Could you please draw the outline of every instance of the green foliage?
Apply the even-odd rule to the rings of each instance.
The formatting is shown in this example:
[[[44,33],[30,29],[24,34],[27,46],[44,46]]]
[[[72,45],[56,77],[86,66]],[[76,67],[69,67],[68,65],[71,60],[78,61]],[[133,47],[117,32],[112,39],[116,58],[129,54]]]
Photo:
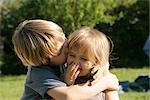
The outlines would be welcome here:
[[[3,60],[2,61],[6,63],[2,64],[1,68],[2,74],[12,74],[16,75],[25,74],[27,70],[28,69],[24,67],[20,61],[18,57],[15,56],[15,57],[12,55],[5,55],[4,57],[3,55]]]
[[[15,70],[19,69],[19,64],[17,59],[15,57],[17,56],[14,56],[13,47],[11,42],[11,38],[16,26],[21,22],[24,20],[31,19],[41,19],[50,20],[55,22],[61,26],[66,34],[67,35],[71,32],[80,27],[84,25],[94,27],[97,23],[101,22],[108,23],[112,25],[116,20],[118,20],[123,17],[124,14],[122,10],[116,11],[117,8],[121,6],[126,7],[124,8],[129,7],[137,1],[135,0],[23,0],[23,2],[19,1],[21,2],[16,4],[17,0],[13,0],[11,6],[8,6],[8,9],[3,9],[1,13],[1,19],[0,17],[1,22],[1,26],[0,27],[3,39],[4,49],[4,61],[3,59],[4,64],[2,68],[7,70],[11,67],[12,69],[9,71],[10,73],[13,68],[16,73],[16,74],[19,72],[15,71]],[[18,65],[17,69],[14,69],[17,67],[13,67],[14,65]],[[4,8],[7,7],[6,5]],[[13,63],[18,63],[16,64]]]
[[[118,10],[122,9],[124,13],[124,17],[122,18],[118,21],[112,26],[109,25],[104,23],[101,23],[96,26],[98,28],[105,33],[109,33],[108,35],[111,37],[114,43],[114,51],[112,55],[114,58],[118,58],[117,60],[111,61],[114,63],[112,63],[115,67],[130,66],[134,67],[139,67],[147,65],[149,65],[149,61],[148,57],[144,54],[143,48],[146,41],[148,37],[149,31],[149,22],[148,24],[149,16],[149,1],[147,0],[138,0],[136,3],[128,8],[120,7]]]

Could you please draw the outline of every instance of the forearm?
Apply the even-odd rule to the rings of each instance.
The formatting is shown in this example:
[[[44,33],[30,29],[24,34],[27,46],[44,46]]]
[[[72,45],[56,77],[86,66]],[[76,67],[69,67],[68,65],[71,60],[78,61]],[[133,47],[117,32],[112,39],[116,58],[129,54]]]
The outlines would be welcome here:
[[[77,85],[75,86],[71,86],[71,87],[68,92],[69,93],[71,94],[71,98],[75,98],[75,100],[85,100],[90,98],[105,90],[106,89],[104,84],[102,83],[103,84],[99,84],[91,86],[86,85],[82,86]],[[69,99],[72,100],[74,99]]]
[[[49,89],[47,92],[47,94],[52,97],[56,100],[67,100],[67,93],[66,95],[67,91],[67,87],[55,87],[57,88]]]
[[[84,86],[74,85],[73,86],[65,87],[59,87],[51,89],[50,88],[47,92],[47,94],[53,97],[54,99],[59,100],[79,100],[83,99],[82,100],[90,98],[95,95],[101,91],[105,90],[105,89],[101,84],[98,89],[96,85],[92,86],[82,85]]]
[[[105,100],[119,100],[119,96],[117,91],[110,91],[106,93],[105,94]]]
[[[48,90],[47,94],[53,97],[54,99],[59,100],[81,100],[88,99],[103,91],[107,89],[113,90],[113,88],[117,88],[118,86],[117,82],[118,83],[117,79],[116,79],[112,77],[104,77],[100,79],[99,82],[98,82],[91,86],[88,86],[88,83],[83,84],[82,86],[80,85],[74,85],[66,87],[59,87],[51,89]]]

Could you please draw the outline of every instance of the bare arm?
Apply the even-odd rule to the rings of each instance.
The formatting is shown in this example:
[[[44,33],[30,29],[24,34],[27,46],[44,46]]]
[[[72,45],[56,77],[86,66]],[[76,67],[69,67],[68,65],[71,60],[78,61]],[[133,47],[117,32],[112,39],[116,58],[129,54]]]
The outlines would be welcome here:
[[[95,95],[95,93],[96,95],[98,91],[102,91],[105,90],[104,84],[99,86],[100,88],[101,89],[97,89],[97,86],[89,86],[86,84],[82,85],[84,86],[77,85],[73,85],[68,87],[59,87],[52,89],[48,90],[48,91],[47,93],[55,99],[58,100],[75,100],[86,99],[91,97]]]
[[[115,78],[113,77],[107,76],[102,78],[99,80],[100,81],[91,86],[88,85],[88,83],[81,85],[74,85],[67,87],[59,87],[51,89],[50,88],[47,92],[47,94],[53,97],[54,99],[59,100],[78,100],[83,99],[81,100],[86,99],[91,98],[91,97],[96,95],[98,93],[107,89],[111,89],[114,90],[112,89],[116,90],[118,86],[118,84]]]
[[[109,91],[109,89],[105,90],[107,91],[105,94],[105,100],[119,100],[119,96],[117,91]],[[108,71],[104,73],[105,76],[109,76],[116,77],[116,76]]]
[[[105,100],[119,100],[119,96],[117,91],[108,91],[110,92],[106,92],[105,95]]]

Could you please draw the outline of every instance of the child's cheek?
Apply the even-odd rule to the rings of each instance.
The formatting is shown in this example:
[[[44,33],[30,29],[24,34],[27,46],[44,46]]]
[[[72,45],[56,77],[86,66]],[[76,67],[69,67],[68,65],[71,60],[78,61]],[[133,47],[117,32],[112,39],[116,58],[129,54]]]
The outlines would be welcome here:
[[[92,64],[89,62],[85,62],[87,63],[82,63],[83,66],[87,68],[85,69],[89,69],[93,68]]]
[[[73,64],[73,62],[71,58],[72,57],[68,57],[67,60],[67,64],[69,65]]]

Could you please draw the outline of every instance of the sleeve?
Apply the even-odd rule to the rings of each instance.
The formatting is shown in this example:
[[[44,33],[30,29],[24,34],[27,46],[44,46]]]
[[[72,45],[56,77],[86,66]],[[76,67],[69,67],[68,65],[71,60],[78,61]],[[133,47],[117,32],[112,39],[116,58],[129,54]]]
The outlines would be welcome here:
[[[49,90],[47,89],[51,89],[57,87],[66,86],[66,84],[60,80],[61,79],[57,77],[54,70],[51,68],[46,69],[42,68],[33,68],[31,71],[30,77],[32,81],[31,82],[29,87],[36,91],[38,93],[42,96],[44,97],[45,93]]]

